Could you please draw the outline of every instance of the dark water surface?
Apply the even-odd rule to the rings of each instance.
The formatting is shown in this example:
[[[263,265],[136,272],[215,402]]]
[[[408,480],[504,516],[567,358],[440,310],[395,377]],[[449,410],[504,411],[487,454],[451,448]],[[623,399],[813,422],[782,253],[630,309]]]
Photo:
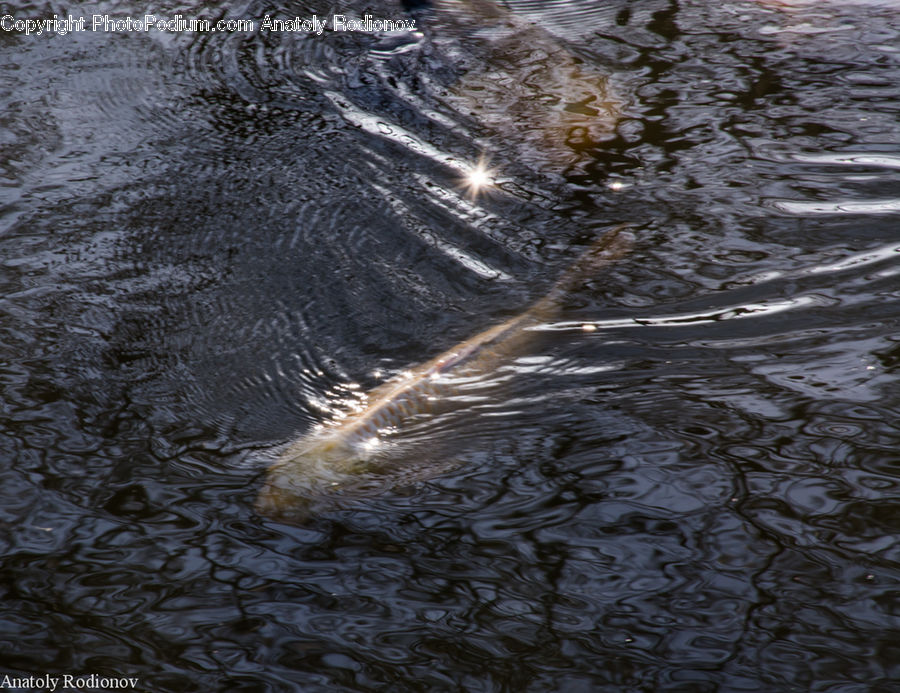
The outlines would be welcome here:
[[[400,33],[102,32],[38,37],[0,30],[0,462],[0,674],[137,676],[143,691],[899,691],[900,672],[900,7],[888,2],[816,3],[789,10],[746,0],[510,1],[514,16],[449,2],[408,12],[395,3],[343,4],[185,3],[154,8],[160,16],[255,19],[342,13],[418,20],[421,31]],[[456,466],[295,527],[259,517],[253,502],[274,449],[323,421],[366,389],[513,314],[546,289],[589,239],[623,221],[633,224],[635,251],[571,298],[563,319],[543,326],[534,347],[502,368],[503,396],[472,403],[465,415],[433,430],[435,456]],[[472,200],[458,181],[482,154],[490,158],[499,186]],[[112,2],[80,7],[78,13],[142,17],[141,5]],[[4,5],[17,18],[44,18],[73,11],[60,5]]]

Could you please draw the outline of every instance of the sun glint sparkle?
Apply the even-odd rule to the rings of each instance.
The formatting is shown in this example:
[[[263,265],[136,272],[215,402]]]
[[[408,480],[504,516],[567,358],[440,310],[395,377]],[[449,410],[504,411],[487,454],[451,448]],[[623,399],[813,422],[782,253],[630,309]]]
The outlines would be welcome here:
[[[496,169],[490,168],[488,162],[483,155],[476,165],[471,168],[465,176],[462,182],[470,198],[474,199],[481,193],[495,185],[494,177],[496,173]]]

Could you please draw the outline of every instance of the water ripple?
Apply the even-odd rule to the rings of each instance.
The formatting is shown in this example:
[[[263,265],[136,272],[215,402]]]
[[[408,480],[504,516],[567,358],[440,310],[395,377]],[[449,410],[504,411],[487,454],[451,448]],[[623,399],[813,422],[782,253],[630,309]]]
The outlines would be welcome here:
[[[0,528],[0,646],[10,675],[94,671],[138,676],[153,690],[686,690],[889,689],[897,679],[896,608],[900,414],[896,224],[897,20],[890,12],[824,2],[791,14],[749,2],[468,2],[415,8],[421,33],[93,35],[41,44],[5,31],[0,41],[9,79],[1,89],[0,217]],[[452,404],[461,406],[386,442],[411,465],[399,482],[299,527],[270,522],[252,511],[260,474],[284,441],[361,405],[363,391],[530,304],[595,235],[620,219],[634,222],[635,250],[567,298],[564,317],[537,329],[531,349],[465,386]],[[325,9],[297,3],[188,4],[177,11],[198,16],[295,16]],[[459,185],[484,155],[494,187],[474,196]],[[402,13],[398,3],[349,2],[342,12]],[[97,10],[123,15],[144,10],[118,0]],[[18,3],[13,11],[38,15],[46,8]]]

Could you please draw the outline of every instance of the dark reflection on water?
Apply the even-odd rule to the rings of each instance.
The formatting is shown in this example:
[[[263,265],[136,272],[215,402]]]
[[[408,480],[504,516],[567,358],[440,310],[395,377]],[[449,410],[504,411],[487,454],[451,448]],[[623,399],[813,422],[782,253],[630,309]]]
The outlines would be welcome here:
[[[898,15],[890,3],[828,4],[676,1],[522,3],[511,17],[439,3],[413,10],[424,31],[412,34],[86,34],[38,38],[0,31],[5,76],[0,92],[0,417],[3,674],[132,674],[146,690],[800,690],[891,691],[900,679],[898,640],[898,302]],[[501,399],[481,402],[435,435],[454,468],[294,528],[255,515],[252,502],[273,449],[360,397],[358,393],[516,311],[541,292],[587,239],[621,220],[635,223],[637,250],[570,300],[565,316],[542,329],[533,351],[511,361],[498,377],[511,380]],[[324,6],[179,5],[187,17],[308,16]],[[470,200],[458,181],[483,153],[497,169],[498,190]],[[344,7],[348,15],[409,16],[388,2]],[[107,2],[89,12],[139,16],[144,8]],[[54,7],[18,5],[15,16],[51,17]]]

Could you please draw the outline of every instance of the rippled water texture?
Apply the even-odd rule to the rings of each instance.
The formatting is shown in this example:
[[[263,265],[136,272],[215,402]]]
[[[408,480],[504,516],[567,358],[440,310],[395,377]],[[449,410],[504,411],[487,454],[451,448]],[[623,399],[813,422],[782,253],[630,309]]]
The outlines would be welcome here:
[[[646,0],[372,3],[343,5],[183,4],[155,8],[161,17],[262,19],[331,14],[417,19],[418,30],[399,32],[86,32],[60,37],[0,31],[0,474],[0,674],[136,676],[151,691],[896,691],[900,683],[900,386],[900,233],[900,13],[895,2]],[[631,253],[568,297],[562,314],[539,325],[527,349],[510,356],[448,414],[415,426],[423,452],[408,475],[296,526],[260,516],[253,507],[266,469],[284,445],[362,402],[366,391],[530,305],[590,241],[623,222],[637,238]],[[144,6],[108,2],[78,12],[141,17]],[[462,183],[481,159],[494,184],[476,195]],[[15,17],[52,17],[61,5],[6,5]]]

